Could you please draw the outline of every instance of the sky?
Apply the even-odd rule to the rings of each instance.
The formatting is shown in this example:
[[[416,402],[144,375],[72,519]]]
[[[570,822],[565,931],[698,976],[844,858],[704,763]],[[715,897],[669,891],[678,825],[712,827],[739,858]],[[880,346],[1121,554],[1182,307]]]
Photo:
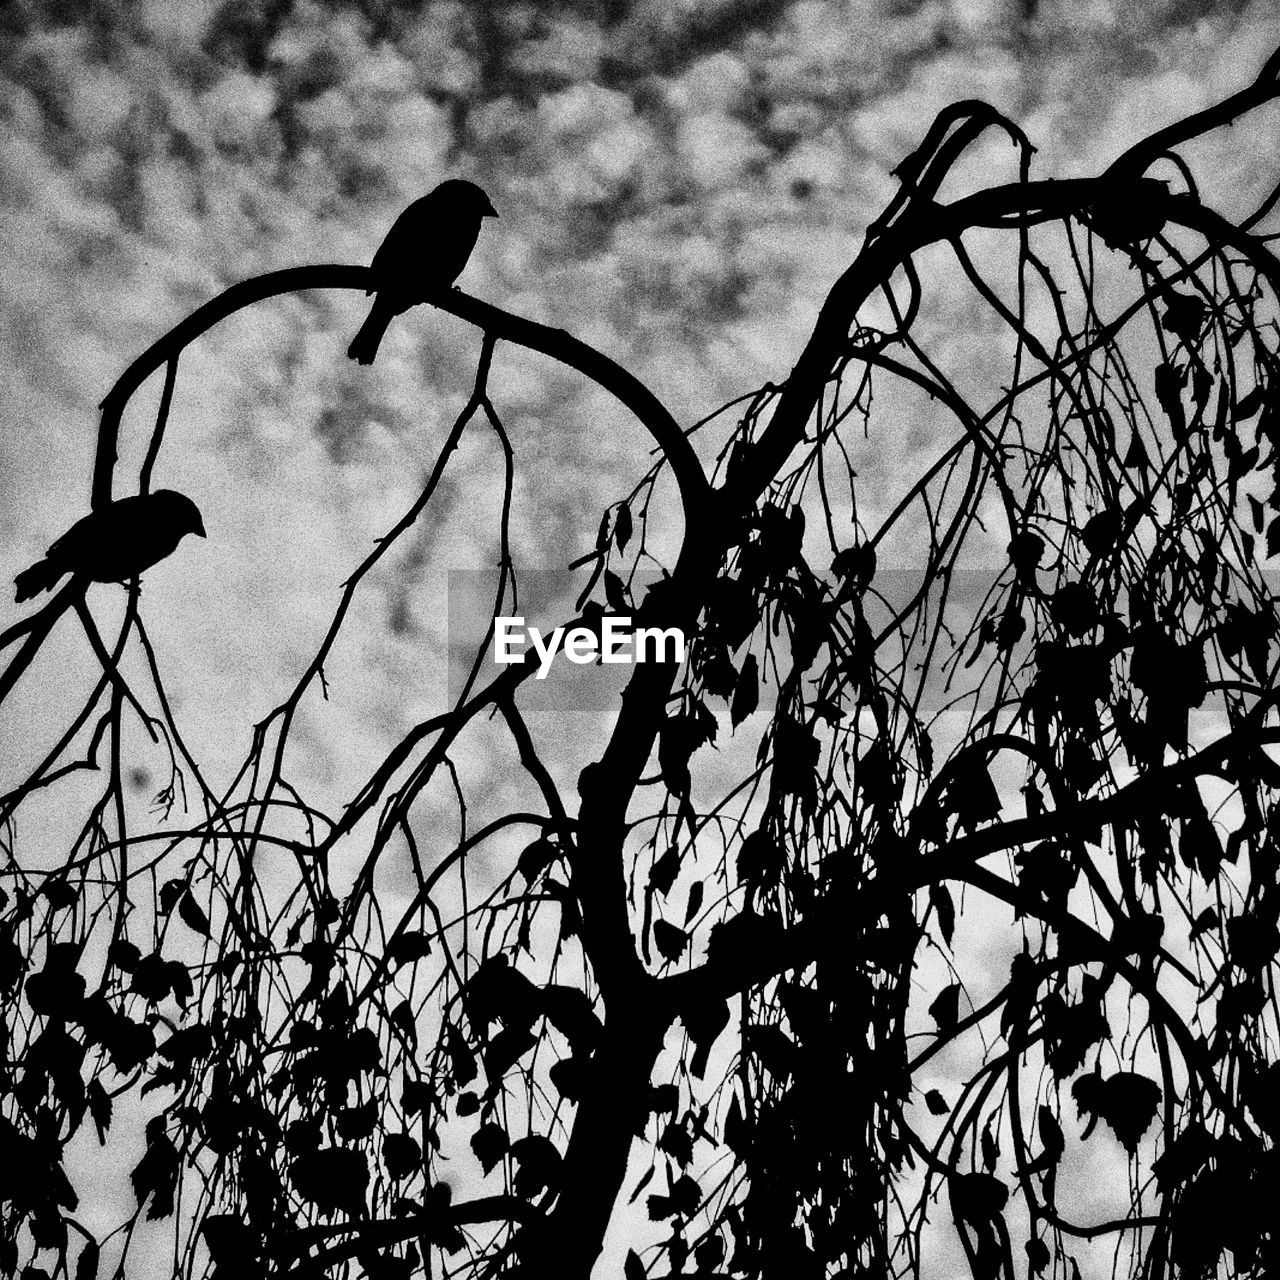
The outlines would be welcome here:
[[[1268,5],[963,3],[687,5],[95,4],[90,21],[74,6],[9,3],[0,10],[0,202],[0,391],[8,428],[0,442],[0,572],[12,576],[86,509],[98,401],[130,360],[191,309],[237,279],[304,262],[366,262],[398,210],[447,175],[480,181],[503,216],[489,222],[460,286],[513,311],[568,328],[641,375],[685,424],[789,369],[823,295],[896,185],[890,173],[948,101],[982,96],[1020,122],[1037,146],[1040,176],[1090,172],[1144,131],[1238,86],[1266,54],[1278,21]],[[234,318],[185,353],[156,484],[184,490],[201,505],[211,537],[150,575],[167,659],[183,667],[182,695],[212,750],[270,704],[313,646],[342,579],[412,498],[473,379],[479,335],[456,319],[418,311],[398,320],[372,370],[341,356],[363,313],[358,294],[315,293],[272,301]],[[500,459],[493,436],[473,430],[447,476],[442,502],[370,584],[335,692],[353,767],[435,701],[447,572],[494,564]],[[499,349],[496,402],[517,453],[513,540],[518,565],[557,570],[592,544],[600,511],[641,475],[649,442],[624,413],[576,377],[517,350]],[[904,471],[937,434],[927,419],[885,425],[866,449],[869,486]],[[153,378],[126,421],[117,491],[130,491],[159,393]],[[1227,143],[1223,189],[1244,200],[1266,182],[1266,166]],[[1010,151],[993,140],[983,159],[1008,168]],[[669,550],[680,528],[675,518],[654,523]],[[958,335],[939,322],[934,344],[945,352]]]
[[[10,0],[0,5],[0,572],[6,582],[87,509],[98,402],[130,361],[200,303],[245,277],[303,263],[366,262],[401,208],[448,176],[479,181],[497,209],[458,285],[481,298],[573,333],[624,363],[689,425],[732,397],[787,375],[826,292],[897,185],[891,173],[948,102],[983,97],[1020,124],[1035,145],[1038,177],[1093,174],[1134,139],[1245,84],[1280,40],[1275,4],[1148,0],[870,0],[833,3],[328,3],[96,0],[92,6]],[[345,577],[414,498],[473,380],[480,338],[461,321],[420,308],[396,320],[372,369],[343,356],[368,304],[359,294],[312,293],[272,301],[236,316],[184,353],[156,486],[182,489],[200,505],[208,533],[147,575],[144,607],[181,724],[214,775],[244,754],[252,725],[286,693],[320,638]],[[468,432],[428,516],[374,573],[328,670],[330,700],[304,709],[297,739],[297,775],[330,800],[348,795],[406,728],[445,704],[448,574],[491,568],[497,558],[502,454],[480,423]],[[516,453],[512,540],[518,566],[559,570],[592,546],[603,507],[628,493],[649,464],[649,440],[625,412],[576,376],[517,349],[499,348],[490,387]],[[0,775],[6,782],[57,729],[49,714],[92,678],[84,645],[65,622],[0,723]],[[875,421],[858,457],[869,502],[892,492],[938,441],[939,424],[917,404]],[[1206,193],[1227,213],[1249,206],[1277,177],[1274,108],[1263,132],[1215,138]],[[938,280],[920,331],[933,352],[984,369],[980,335],[956,323],[957,298]],[[116,492],[132,491],[160,392],[153,380],[126,417]],[[1011,150],[993,139],[965,178],[974,183],[1012,172]],[[668,559],[679,541],[678,509],[666,492],[650,533]],[[119,614],[119,590],[98,586],[90,600],[103,620]]]

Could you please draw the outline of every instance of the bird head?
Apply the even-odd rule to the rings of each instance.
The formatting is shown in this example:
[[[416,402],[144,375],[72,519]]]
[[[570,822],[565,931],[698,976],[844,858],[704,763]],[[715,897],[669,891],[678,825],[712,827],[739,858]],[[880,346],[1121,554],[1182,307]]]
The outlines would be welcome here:
[[[499,216],[483,189],[475,183],[461,179],[449,179],[439,185],[432,194],[446,197],[458,213],[471,215],[480,219]]]
[[[171,490],[160,490],[153,495],[157,507],[171,523],[172,527],[181,534],[193,533],[201,537],[207,537],[200,511],[194,502],[184,494]]]

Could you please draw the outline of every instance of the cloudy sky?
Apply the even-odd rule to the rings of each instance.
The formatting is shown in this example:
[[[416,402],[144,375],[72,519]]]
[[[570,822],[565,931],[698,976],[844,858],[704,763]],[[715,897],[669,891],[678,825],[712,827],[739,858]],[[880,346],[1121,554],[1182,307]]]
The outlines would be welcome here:
[[[97,0],[91,6],[7,0],[0,9],[0,572],[6,582],[87,508],[98,403],[127,363],[195,307],[238,279],[296,264],[367,261],[399,209],[449,175],[479,181],[502,216],[489,224],[459,286],[504,308],[571,330],[641,375],[685,424],[790,369],[824,294],[896,187],[891,172],[949,101],[982,97],[1014,118],[1036,144],[1039,177],[1094,173],[1136,137],[1242,86],[1280,40],[1275,4],[1185,0],[852,0],[840,2],[455,3]],[[474,374],[479,335],[460,321],[421,309],[397,320],[371,370],[343,357],[367,304],[357,294],[310,294],[269,302],[232,319],[184,353],[157,486],[182,489],[201,505],[209,535],[148,574],[144,606],[185,732],[214,770],[244,753],[250,730],[304,668],[350,571],[414,498]],[[502,453],[482,424],[469,433],[429,514],[372,577],[329,672],[331,699],[300,722],[298,770],[329,796],[345,796],[405,728],[443,705],[447,573],[492,566],[497,556]],[[592,545],[603,506],[627,493],[649,465],[647,437],[609,400],[543,359],[500,349],[491,388],[517,454],[513,535],[516,563],[537,570],[561,568]],[[0,756],[6,782],[53,725],[43,712],[89,677],[81,644],[68,626],[5,710]],[[1276,180],[1275,146],[1259,149],[1256,136],[1216,138],[1206,196],[1228,209],[1246,206]],[[868,489],[907,473],[934,437],[923,419],[875,422],[864,452]],[[160,389],[149,383],[127,418],[116,491],[132,491]],[[964,339],[942,305],[921,340],[956,355]],[[679,528],[671,505],[655,546],[672,548]],[[106,617],[118,606],[118,591],[103,587],[91,598]],[[992,167],[1011,162],[993,142]]]
[[[698,4],[94,3],[90,20],[77,5],[8,2],[0,7],[0,404],[0,573],[9,578],[86,508],[98,401],[129,361],[191,309],[237,279],[304,262],[366,262],[399,209],[447,175],[479,180],[499,208],[460,284],[485,299],[574,331],[642,375],[685,423],[789,369],[824,293],[895,186],[890,173],[946,102],[980,96],[1008,113],[1030,133],[1042,176],[1091,172],[1139,134],[1237,87],[1256,70],[1280,29],[1273,5],[1150,0]],[[374,369],[359,369],[342,354],[362,315],[362,297],[331,292],[276,300],[238,316],[185,353],[157,484],[186,490],[204,510],[210,536],[149,576],[150,616],[178,695],[209,750],[244,733],[306,659],[346,574],[413,496],[473,376],[478,334],[453,318],[419,311],[396,322]],[[317,732],[315,770],[359,773],[381,744],[437,701],[445,573],[494,563],[501,458],[491,434],[474,430],[452,465],[439,504],[370,584],[332,686],[345,757],[335,761]],[[559,568],[591,544],[602,505],[626,492],[644,470],[648,441],[622,411],[549,362],[507,349],[495,367],[496,400],[518,454],[513,530],[519,563]],[[1216,156],[1229,198],[1247,200],[1269,178],[1255,151],[1226,142]],[[118,490],[134,485],[159,386],[145,387],[127,421]],[[885,423],[867,465],[901,471],[930,432]],[[63,681],[64,661],[50,660],[44,675]]]

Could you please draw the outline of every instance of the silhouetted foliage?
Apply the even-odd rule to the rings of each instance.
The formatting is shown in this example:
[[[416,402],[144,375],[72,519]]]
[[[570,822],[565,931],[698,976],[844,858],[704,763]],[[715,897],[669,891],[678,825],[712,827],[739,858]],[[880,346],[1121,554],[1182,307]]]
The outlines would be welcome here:
[[[101,637],[77,577],[0,638],[11,654],[0,695],[9,696],[60,617],[74,610],[103,672],[51,751],[1,799],[0,984],[4,994],[0,1267],[6,1274],[122,1275],[142,1222],[173,1219],[175,1276],[588,1276],[615,1219],[661,1244],[627,1255],[621,1274],[795,1278],[937,1274],[937,1252],[960,1245],[972,1275],[1256,1276],[1280,1272],[1275,974],[1280,930],[1276,603],[1262,567],[1280,548],[1280,265],[1261,229],[1279,194],[1240,222],[1218,214],[1175,149],[1280,96],[1280,53],[1246,90],[1137,144],[1096,177],[1034,181],[1029,139],[980,101],[947,108],[897,171],[901,187],[829,294],[792,372],[685,430],[631,374],[574,338],[453,291],[430,301],[482,330],[476,383],[417,501],[347,581],[326,637],[293,691],[258,725],[237,775],[217,786],[187,747],[156,658],[135,579],[114,637]],[[473,672],[449,709],[414,726],[341,809],[322,813],[291,780],[289,746],[304,701],[326,696],[324,668],[365,577],[427,510],[464,430],[494,430],[515,469],[490,366],[497,343],[516,343],[558,359],[614,394],[655,437],[658,461],[606,511],[583,571],[580,622],[598,627],[606,611],[688,634],[688,660],[635,665],[602,748],[541,738],[521,708],[535,664]],[[136,389],[163,368],[166,388],[138,487],[147,491],[184,347],[238,308],[295,288],[368,288],[367,268],[314,266],[244,282],[199,310],[141,357],[104,400],[92,504],[111,503],[121,413]],[[138,1132],[128,1170],[137,1212],[102,1241],[78,1217],[72,1150],[110,1142],[126,1111]],[[860,493],[858,433],[892,440],[894,404],[931,397],[938,424],[918,473]],[[966,288],[985,356],[927,351],[916,335],[939,280]],[[946,183],[991,130],[1007,138],[1017,177],[954,199]],[[139,725],[170,766],[156,809],[144,814],[127,782]],[[57,857],[23,811],[60,791],[75,829]],[[652,531],[670,521],[669,477],[684,511],[676,561],[657,565]],[[414,813],[425,795],[452,797],[456,828]],[[488,783],[453,767],[483,737]],[[414,885],[395,897],[374,892],[392,861]],[[504,523],[497,615],[515,580]]]

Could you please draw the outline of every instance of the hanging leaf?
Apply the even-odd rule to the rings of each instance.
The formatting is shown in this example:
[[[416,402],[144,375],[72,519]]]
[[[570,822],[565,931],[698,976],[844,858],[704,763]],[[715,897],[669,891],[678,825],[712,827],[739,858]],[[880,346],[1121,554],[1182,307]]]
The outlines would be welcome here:
[[[717,1234],[703,1240],[695,1251],[696,1264],[701,1271],[709,1275],[718,1272],[725,1257],[725,1243],[723,1238]]]
[[[1039,1107],[1038,1118],[1038,1130],[1045,1157],[1053,1163],[1058,1162],[1065,1151],[1065,1140],[1062,1128],[1057,1118],[1049,1107],[1043,1104]]]
[[[1162,322],[1165,330],[1188,341],[1194,341],[1203,325],[1207,309],[1206,303],[1200,297],[1171,290],[1166,296],[1168,304],[1163,314]]]
[[[1232,420],[1237,423],[1252,417],[1262,407],[1266,388],[1264,383],[1258,382],[1243,396],[1237,401],[1232,414]]]
[[[475,1079],[478,1073],[475,1058],[461,1032],[451,1022],[445,1026],[445,1051],[450,1063],[450,1073],[455,1083],[460,1086],[465,1086]]]
[[[97,1078],[88,1083],[86,1090],[86,1100],[89,1112],[97,1132],[100,1145],[105,1145],[106,1133],[111,1124],[113,1105],[111,1096],[105,1090]]]
[[[163,1130],[163,1116],[158,1127],[153,1120],[148,1126],[146,1151],[131,1173],[131,1180],[139,1206],[149,1202],[146,1214],[147,1220],[157,1220],[171,1215],[174,1209],[174,1199],[179,1172],[179,1161],[176,1146]]]
[[[540,1135],[530,1135],[512,1144],[509,1152],[518,1165],[513,1182],[514,1193],[523,1198],[530,1198],[557,1182],[562,1158],[560,1152],[548,1138]]]
[[[794,1074],[798,1050],[796,1043],[787,1036],[780,1027],[773,1025],[752,1025],[746,1030],[745,1045],[746,1051],[761,1063],[775,1080],[784,1081]]]
[[[245,1274],[255,1271],[261,1274],[261,1264],[254,1265],[261,1247],[261,1235],[237,1214],[215,1214],[206,1218],[201,1226],[201,1232],[212,1258],[220,1273],[224,1268],[228,1273]]]
[[[603,1025],[586,993],[577,988],[551,983],[542,992],[543,1013],[552,1024],[565,1037],[573,1051],[590,1053],[599,1042],[603,1034]]]
[[[614,538],[619,551],[624,551],[633,533],[633,523],[630,509],[628,503],[623,503],[619,506],[614,523]]]
[[[957,830],[972,831],[981,824],[998,818],[1002,808],[1000,798],[985,764],[980,756],[971,753],[961,758],[953,770],[945,791],[945,812],[955,815]]]
[[[934,1019],[939,1029],[945,1031],[955,1026],[959,1018],[960,984],[953,982],[943,989],[929,1007],[928,1012]]]
[[[186,890],[178,901],[178,913],[181,920],[196,933],[206,938],[210,938],[210,927],[207,915],[195,900],[190,891]]]
[[[717,724],[714,716],[702,701],[694,698],[685,710],[668,717],[660,732],[658,751],[659,766],[665,784],[674,795],[687,797],[691,783],[688,762],[693,753],[704,744],[715,740]]]
[[[755,653],[749,653],[744,660],[734,688],[730,709],[731,726],[736,728],[757,709],[759,700],[758,662]]]
[[[133,973],[142,957],[142,952],[126,938],[116,938],[106,955],[106,959],[118,969],[122,969],[124,973]]]
[[[158,894],[158,904],[160,912],[165,915],[169,915],[174,909],[187,889],[187,881],[185,877],[170,879],[160,887]]]
[[[726,1116],[723,1133],[724,1142],[736,1155],[743,1156],[748,1151],[751,1143],[751,1131],[743,1112],[737,1093],[734,1093]]]
[[[34,1012],[52,1018],[71,1019],[84,996],[87,980],[74,968],[79,949],[70,944],[54,944],[49,947],[44,968],[27,979],[25,990],[27,1001]]]
[[[957,1218],[975,1225],[989,1222],[1002,1212],[1008,1200],[1008,1187],[992,1174],[977,1172],[953,1176],[950,1180],[950,1189],[953,1207]]]
[[[693,1138],[682,1122],[672,1121],[666,1125],[657,1143],[658,1149],[671,1156],[682,1169],[686,1169],[693,1159]]]
[[[435,1097],[433,1088],[424,1081],[405,1079],[402,1091],[402,1108],[407,1116],[419,1115],[430,1111]]]
[[[1187,424],[1181,397],[1181,391],[1186,375],[1186,366],[1177,366],[1167,363],[1157,364],[1154,374],[1154,385],[1157,399],[1169,418],[1175,438],[1181,438],[1186,434]]]
[[[1100,995],[1093,986],[1087,985],[1078,1004],[1068,1005],[1058,992],[1045,997],[1040,1006],[1047,1048],[1046,1057],[1054,1077],[1061,1082],[1079,1070],[1090,1048],[1110,1037],[1111,1029]]]
[[[1146,471],[1150,468],[1150,460],[1145,446],[1137,430],[1134,430],[1128,450],[1123,460],[1123,465],[1126,469]]]
[[[778,917],[747,909],[714,926],[708,942],[708,960],[732,970],[750,964],[761,955],[771,954],[780,941],[783,930]]]
[[[386,950],[387,963],[395,969],[418,961],[430,955],[432,951],[431,939],[425,933],[415,930],[407,930],[394,937]]]
[[[876,548],[870,543],[858,543],[837,553],[831,564],[831,570],[842,583],[837,597],[844,599],[863,594],[875,575],[877,562]]]
[[[956,917],[954,901],[948,887],[939,883],[930,886],[929,894],[930,902],[937,915],[939,926],[943,939],[947,946],[951,946],[954,933]]]
[[[1280,553],[1280,515],[1272,520],[1267,529],[1265,541],[1266,558],[1270,559]]]
[[[606,570],[603,575],[606,599],[609,609],[616,614],[626,615],[631,612],[632,606],[625,587],[618,575],[611,570]]]
[[[99,1268],[100,1250],[96,1241],[89,1241],[82,1249],[76,1264],[75,1280],[96,1280]]]
[[[349,1141],[356,1141],[369,1137],[376,1127],[378,1118],[378,1103],[371,1099],[359,1106],[344,1108],[338,1112],[335,1122],[335,1129],[340,1137]]]
[[[1162,1095],[1159,1086],[1152,1080],[1138,1073],[1120,1071],[1105,1079],[1097,1072],[1082,1076],[1072,1085],[1072,1095],[1081,1116],[1090,1116],[1083,1137],[1087,1138],[1100,1118],[1104,1120],[1130,1154],[1135,1155],[1139,1141],[1155,1119]]]
[[[686,1004],[680,1011],[680,1016],[695,1050],[689,1065],[690,1072],[697,1078],[703,1078],[713,1044],[728,1025],[730,1016],[728,1003],[724,998],[713,998]]]
[[[558,855],[558,848],[547,836],[542,836],[525,847],[520,854],[517,861],[517,870],[528,884],[532,884],[552,863]]]
[[[805,802],[811,802],[814,796],[821,747],[812,727],[798,720],[783,715],[775,722],[773,751],[773,775],[775,784],[782,793],[799,797]]]
[[[292,923],[285,936],[285,948],[291,949],[297,946],[306,923],[310,916],[310,912],[304,909]]]
[[[1225,927],[1230,959],[1247,974],[1261,974],[1273,963],[1280,949],[1280,931],[1275,920],[1255,911],[1227,919]]]
[[[713,582],[707,594],[706,611],[708,632],[717,637],[730,649],[736,649],[754,629],[760,620],[760,608],[750,584],[742,579],[721,576]]]
[[[146,1062],[156,1050],[156,1044],[153,1029],[144,1023],[136,1023],[125,1015],[112,1009],[99,1028],[98,1042],[105,1048],[116,1070],[126,1075]]]
[[[700,910],[704,899],[705,887],[703,880],[696,880],[691,886],[689,891],[684,918],[684,923],[686,927],[691,923]]]
[[[410,1134],[402,1132],[393,1132],[385,1136],[382,1142],[383,1157],[389,1175],[396,1180],[402,1180],[411,1176],[422,1167],[422,1155],[420,1145]]]
[[[1054,913],[1066,909],[1067,899],[1079,875],[1080,866],[1068,850],[1049,843],[1044,843],[1015,853],[1014,862],[1018,869],[1019,904],[1018,911],[1020,916],[1030,911],[1037,914],[1046,909]]]
[[[656,1165],[651,1165],[641,1178],[628,1200],[628,1205],[634,1204],[652,1180],[656,1172]]]
[[[324,1212],[343,1210],[354,1216],[363,1212],[369,1173],[366,1158],[360,1150],[344,1147],[325,1147],[297,1158],[289,1166],[289,1177],[298,1194]]]
[[[696,679],[707,693],[728,700],[734,692],[738,678],[738,671],[733,665],[727,647],[717,639],[704,634],[699,643],[692,647],[690,653],[691,669]]]
[[[1123,525],[1123,514],[1118,508],[1107,508],[1091,517],[1080,532],[1081,540],[1092,555],[1101,556],[1112,548],[1120,535]]]
[[[1044,556],[1045,546],[1043,539],[1030,530],[1022,530],[1015,534],[1008,545],[1007,552],[1020,582],[1033,581],[1035,570]]]
[[[530,1026],[539,1014],[541,1001],[539,991],[525,975],[511,965],[506,954],[497,954],[483,961],[466,985],[463,996],[468,1019],[476,1030],[480,1031],[496,1020],[508,1025]]]
[[[653,927],[653,940],[660,954],[669,962],[674,962],[680,958],[688,943],[688,936],[684,930],[664,920],[657,920]]]
[[[553,1064],[548,1073],[551,1083],[564,1098],[570,1101],[579,1101],[587,1085],[591,1072],[590,1059],[571,1055]]]
[[[647,1109],[650,1114],[673,1114],[679,1103],[679,1086],[673,1083],[669,1082],[651,1087],[648,1092],[648,1104]]]
[[[981,1135],[981,1148],[983,1165],[986,1172],[990,1172],[998,1163],[1000,1148],[992,1128],[995,1117],[990,1116],[984,1126]]]
[[[679,873],[682,859],[679,848],[673,844],[655,861],[650,871],[648,883],[651,890],[665,897],[672,887]]]
[[[668,1194],[649,1196],[647,1200],[648,1213],[651,1221],[659,1221],[678,1216],[687,1218],[696,1213],[701,1203],[701,1191],[697,1182],[690,1176],[686,1174],[673,1184]]]
[[[174,960],[167,962],[165,966],[167,984],[177,1003],[185,1008],[186,1004],[193,998],[194,990],[189,969],[183,962]]]
[[[486,1076],[491,1083],[501,1080],[520,1059],[536,1045],[537,1041],[530,1028],[517,1024],[507,1027],[492,1037],[484,1051],[484,1067]]]
[[[749,889],[770,889],[778,884],[786,865],[786,854],[765,828],[761,827],[746,836],[739,850],[736,862],[738,881]]]
[[[1050,614],[1067,635],[1077,639],[1099,624],[1101,617],[1098,602],[1094,592],[1086,583],[1077,581],[1065,583],[1054,593],[1049,602]]]
[[[1029,1271],[1033,1275],[1040,1275],[1048,1268],[1052,1260],[1052,1256],[1049,1247],[1041,1237],[1033,1237],[1026,1242],[1025,1248],[1028,1258]]]
[[[505,1129],[497,1123],[488,1122],[480,1126],[470,1140],[471,1150],[481,1164],[483,1173],[487,1176],[505,1156],[510,1148],[510,1142]]]

